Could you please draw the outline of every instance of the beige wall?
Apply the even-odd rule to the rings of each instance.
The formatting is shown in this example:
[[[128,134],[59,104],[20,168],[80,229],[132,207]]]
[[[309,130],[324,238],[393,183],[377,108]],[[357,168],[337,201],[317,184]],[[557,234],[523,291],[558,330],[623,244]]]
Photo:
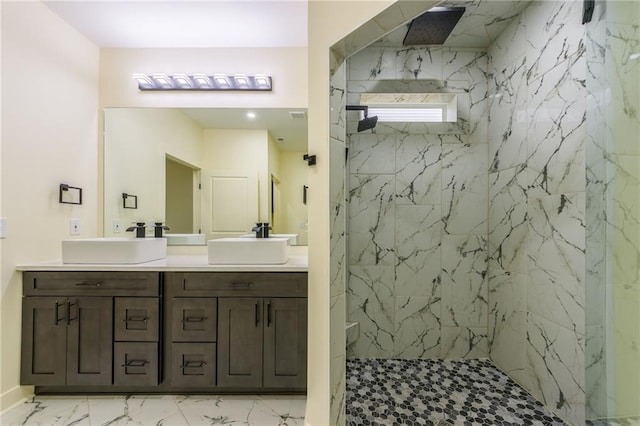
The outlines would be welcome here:
[[[165,198],[165,219],[166,223],[170,228],[169,232],[176,233],[194,233],[194,219],[193,209],[194,203],[194,169],[178,162],[169,159],[166,161]]]
[[[281,181],[280,188],[282,201],[281,205],[282,215],[282,225],[281,233],[298,234],[297,241],[298,245],[307,245],[307,234],[306,225],[303,227],[300,226],[307,223],[307,207],[303,202],[303,185],[307,185],[307,180],[308,168],[307,164],[303,159],[304,152],[294,152],[286,151],[280,153],[280,177]]]
[[[155,108],[110,108],[105,111],[105,147],[104,156],[107,166],[104,170],[105,236],[126,236],[125,228],[135,221],[165,221],[165,160],[167,154],[199,168],[202,161],[202,130],[195,122],[178,110]],[[138,209],[123,209],[122,204],[122,192],[138,196]],[[118,235],[112,233],[112,222],[115,218],[121,221],[121,231]]]
[[[19,387],[20,354],[21,276],[14,270],[17,264],[57,259],[61,257],[60,239],[69,238],[69,219],[81,219],[81,236],[95,236],[97,232],[97,126],[99,49],[38,2],[2,2],[2,159],[1,216],[8,219],[8,237],[0,241],[2,251],[0,381],[0,411],[31,393],[31,387]],[[58,189],[60,182],[83,188],[83,206],[58,204]]]
[[[317,165],[309,168],[308,174],[310,193],[308,208],[309,216],[309,319],[309,358],[308,395],[306,425],[328,425],[330,408],[329,323],[330,298],[329,285],[329,129],[330,117],[329,88],[330,47],[391,4],[390,1],[313,1],[309,2],[308,56],[309,138],[309,153],[317,155]]]

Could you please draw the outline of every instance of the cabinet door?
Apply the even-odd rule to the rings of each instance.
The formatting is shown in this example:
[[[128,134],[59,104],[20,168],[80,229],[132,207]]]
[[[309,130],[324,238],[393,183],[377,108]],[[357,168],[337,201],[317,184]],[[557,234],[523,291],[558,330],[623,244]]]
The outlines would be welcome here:
[[[264,322],[264,388],[292,388],[301,389],[306,387],[307,353],[307,299],[301,298],[276,298],[264,300],[265,311]]]
[[[21,385],[64,385],[66,370],[66,298],[46,297],[24,297],[22,311],[22,342],[21,365]]]
[[[262,316],[262,298],[218,298],[218,321],[219,325],[218,336],[218,385],[222,387],[232,387],[255,388],[262,386],[263,327]]]
[[[113,337],[112,330],[113,318],[112,297],[81,297],[70,299],[70,316],[67,331],[67,385],[110,385],[112,381],[112,347]]]

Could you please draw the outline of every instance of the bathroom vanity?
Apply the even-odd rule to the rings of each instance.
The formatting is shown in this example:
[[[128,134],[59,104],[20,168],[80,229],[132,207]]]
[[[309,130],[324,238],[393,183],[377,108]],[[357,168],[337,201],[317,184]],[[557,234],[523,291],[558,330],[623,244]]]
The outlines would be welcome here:
[[[293,257],[284,265],[209,265],[205,256],[169,256],[165,259],[136,265],[74,265],[55,263],[20,266],[23,273],[23,299],[21,384],[36,386],[36,393],[282,393],[302,393],[306,391],[307,327],[307,276],[306,257]]]

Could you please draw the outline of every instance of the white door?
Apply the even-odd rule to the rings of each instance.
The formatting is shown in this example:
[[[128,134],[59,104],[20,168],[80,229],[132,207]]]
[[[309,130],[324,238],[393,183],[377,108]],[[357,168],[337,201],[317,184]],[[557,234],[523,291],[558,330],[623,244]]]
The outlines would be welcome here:
[[[226,237],[233,237],[250,233],[252,228],[258,220],[258,187],[257,172],[247,172],[222,170],[220,171],[203,171],[202,188],[202,214],[203,232],[206,236],[207,240]]]

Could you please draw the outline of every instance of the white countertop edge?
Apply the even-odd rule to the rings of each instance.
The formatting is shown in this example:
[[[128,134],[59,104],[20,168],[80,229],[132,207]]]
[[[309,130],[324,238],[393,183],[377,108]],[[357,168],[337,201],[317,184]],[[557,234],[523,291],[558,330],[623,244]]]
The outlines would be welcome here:
[[[136,264],[65,264],[60,260],[23,264],[17,265],[16,271],[132,271],[187,272],[308,272],[308,256],[291,256],[286,264],[262,265],[216,265],[208,264],[208,255],[169,255],[164,259]]]

